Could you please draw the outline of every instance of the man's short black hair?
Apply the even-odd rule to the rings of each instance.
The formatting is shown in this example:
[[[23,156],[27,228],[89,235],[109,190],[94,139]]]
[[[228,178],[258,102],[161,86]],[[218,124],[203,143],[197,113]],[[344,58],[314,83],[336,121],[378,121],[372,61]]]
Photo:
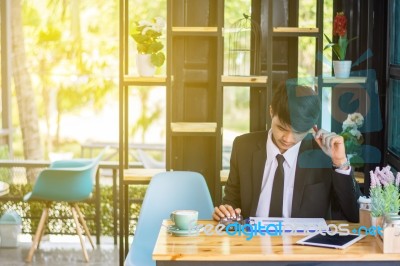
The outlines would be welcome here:
[[[272,98],[271,107],[273,116],[277,115],[280,121],[287,125],[291,126],[296,131],[301,132],[305,132],[311,129],[317,122],[321,112],[321,104],[318,96],[311,87],[298,84],[292,80],[290,80],[277,86]]]

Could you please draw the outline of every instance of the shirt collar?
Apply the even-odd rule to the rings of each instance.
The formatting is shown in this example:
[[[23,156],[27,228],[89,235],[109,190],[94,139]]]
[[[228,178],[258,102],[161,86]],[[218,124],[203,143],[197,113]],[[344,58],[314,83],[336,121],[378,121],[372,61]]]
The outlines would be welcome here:
[[[285,161],[289,167],[290,168],[292,168],[296,162],[297,157],[301,143],[303,141],[300,141],[286,151],[283,155],[285,159]],[[269,162],[275,159],[276,155],[280,153],[279,149],[272,140],[272,130],[269,130],[268,135],[266,146],[267,150],[267,162]]]

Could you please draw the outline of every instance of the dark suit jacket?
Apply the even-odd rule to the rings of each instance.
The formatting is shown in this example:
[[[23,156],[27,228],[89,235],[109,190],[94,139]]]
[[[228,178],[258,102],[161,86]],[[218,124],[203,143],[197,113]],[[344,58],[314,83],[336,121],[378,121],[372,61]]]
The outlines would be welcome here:
[[[302,142],[299,152],[296,168],[292,207],[292,217],[301,217],[333,219],[345,219],[351,222],[358,222],[359,218],[359,207],[357,201],[360,191],[353,174],[349,175],[340,174],[333,170],[331,158],[322,151],[310,133]],[[255,216],[258,205],[267,153],[266,152],[266,144],[268,135],[268,131],[249,133],[238,137],[234,140],[231,157],[229,177],[225,187],[225,195],[223,199],[223,204],[228,204],[236,208],[241,208],[243,217]]]

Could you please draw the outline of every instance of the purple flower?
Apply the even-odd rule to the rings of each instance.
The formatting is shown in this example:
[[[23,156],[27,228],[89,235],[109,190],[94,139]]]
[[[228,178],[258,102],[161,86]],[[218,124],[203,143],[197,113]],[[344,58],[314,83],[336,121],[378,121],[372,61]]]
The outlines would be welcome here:
[[[371,188],[373,188],[380,187],[381,185],[379,179],[375,173],[371,170],[370,172],[371,186],[370,184]]]
[[[392,168],[389,166],[387,166],[382,169],[383,176],[384,174],[385,179],[389,184],[393,184],[395,180],[395,178],[393,174],[390,169]]]

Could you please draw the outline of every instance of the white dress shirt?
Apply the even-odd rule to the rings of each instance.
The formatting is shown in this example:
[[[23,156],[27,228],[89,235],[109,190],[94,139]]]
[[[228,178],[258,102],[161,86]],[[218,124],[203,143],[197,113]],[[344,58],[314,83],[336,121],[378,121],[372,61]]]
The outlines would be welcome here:
[[[269,130],[266,146],[267,158],[265,165],[260,196],[256,213],[256,217],[269,217],[270,204],[274,177],[278,163],[276,157],[280,152],[277,146],[273,143],[271,135],[273,131]],[[285,160],[283,164],[284,170],[284,179],[283,202],[282,213],[284,218],[290,218],[291,216],[294,185],[297,160],[298,155],[301,143],[300,141],[282,154],[284,156]],[[351,171],[351,167],[347,170],[342,170],[336,169],[337,172],[349,175]]]

